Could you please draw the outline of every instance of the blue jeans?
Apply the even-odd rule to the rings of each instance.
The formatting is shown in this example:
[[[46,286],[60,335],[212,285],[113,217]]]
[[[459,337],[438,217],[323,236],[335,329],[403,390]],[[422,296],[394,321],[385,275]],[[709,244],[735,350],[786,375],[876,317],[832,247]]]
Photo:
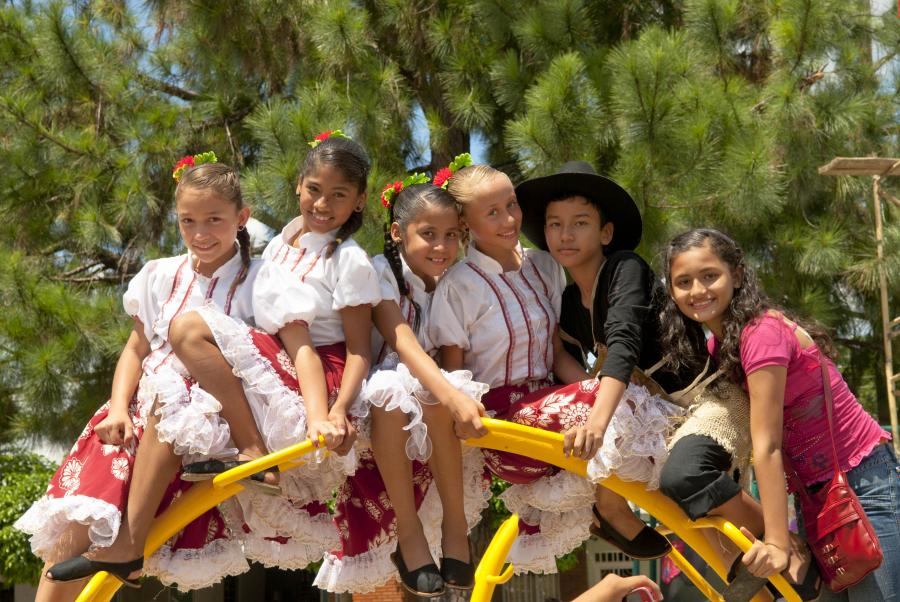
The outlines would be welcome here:
[[[900,466],[890,442],[878,446],[856,467],[847,473],[848,479],[869,519],[879,539],[884,558],[880,567],[858,584],[839,593],[834,593],[823,586],[823,594],[819,601],[875,602],[880,601],[900,601]]]

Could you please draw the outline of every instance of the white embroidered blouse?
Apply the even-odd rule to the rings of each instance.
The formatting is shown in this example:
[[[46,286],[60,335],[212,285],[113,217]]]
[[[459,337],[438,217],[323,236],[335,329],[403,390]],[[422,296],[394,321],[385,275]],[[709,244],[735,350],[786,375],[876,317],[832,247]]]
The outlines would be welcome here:
[[[487,383],[493,388],[500,386],[547,378],[551,374],[553,359],[552,339],[558,322],[565,279],[564,271],[547,252],[533,249],[519,250],[523,259],[519,271],[504,272],[498,262],[469,245],[465,259],[449,269],[439,282],[432,299],[429,323],[429,333],[435,346],[458,346],[464,350],[464,369],[472,371],[475,380]]]
[[[282,231],[271,240],[263,253],[264,258],[290,271],[312,289],[316,312],[316,319],[310,326],[310,332],[314,345],[319,346],[343,342],[345,337],[339,309],[366,304],[375,305],[381,300],[381,292],[375,270],[366,252],[352,239],[344,240],[328,259],[324,255],[327,245],[335,240],[337,229],[325,234],[310,232],[298,237],[302,227],[302,217],[297,217],[286,225]],[[297,246],[292,245],[297,239]]]
[[[251,261],[244,281],[236,287],[232,286],[245,270],[239,252],[208,278],[194,271],[193,259],[189,254],[149,261],[130,282],[123,296],[123,304],[126,312],[141,322],[152,351],[144,361],[144,372],[154,372],[174,357],[167,339],[170,324],[177,316],[206,304],[211,304],[224,313],[273,334],[289,322],[300,321],[314,324],[315,308],[309,288],[273,264],[257,259]]]
[[[404,278],[415,302],[419,307],[419,328],[416,334],[418,342],[427,353],[432,354],[436,350],[428,331],[428,327],[432,294],[426,291],[424,281],[411,270],[401,255],[401,260]],[[378,255],[372,260],[377,274],[381,292],[381,300],[397,302],[405,321],[414,328],[415,314],[415,309],[408,297],[400,294],[399,286],[388,261],[384,255]],[[375,328],[372,338],[372,362],[374,366],[385,358],[393,350],[387,347],[379,332]]]

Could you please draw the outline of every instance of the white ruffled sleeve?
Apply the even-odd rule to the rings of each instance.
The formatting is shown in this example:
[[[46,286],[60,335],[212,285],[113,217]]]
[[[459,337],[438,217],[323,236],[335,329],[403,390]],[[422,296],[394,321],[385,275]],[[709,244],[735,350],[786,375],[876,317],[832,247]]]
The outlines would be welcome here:
[[[381,291],[375,269],[370,259],[364,250],[351,239],[339,246],[332,257],[322,260],[333,263],[332,269],[336,269],[336,279],[333,291],[332,310],[338,311],[346,307],[358,306],[367,304],[376,305],[382,300]]]
[[[148,341],[153,339],[153,333],[152,329],[157,317],[160,303],[155,294],[154,288],[158,283],[159,278],[157,273],[160,266],[159,260],[152,260],[145,264],[138,274],[133,277],[129,283],[126,291],[123,295],[123,305],[126,313],[141,322]]]
[[[381,293],[381,301],[393,301],[399,305],[401,300],[397,282],[387,258],[383,255],[378,255],[372,259],[372,263],[375,270]]]
[[[473,306],[477,303],[478,295],[467,294],[463,289],[464,281],[454,276],[459,276],[459,269],[463,264],[456,264],[438,283],[433,296],[429,316],[429,335],[435,347],[456,346],[468,351],[470,344],[469,329],[476,316]]]
[[[315,293],[309,285],[305,284],[285,269],[266,260],[260,268],[253,284],[253,308],[255,325],[269,334],[275,334],[288,323],[302,321],[309,325],[315,317]]]

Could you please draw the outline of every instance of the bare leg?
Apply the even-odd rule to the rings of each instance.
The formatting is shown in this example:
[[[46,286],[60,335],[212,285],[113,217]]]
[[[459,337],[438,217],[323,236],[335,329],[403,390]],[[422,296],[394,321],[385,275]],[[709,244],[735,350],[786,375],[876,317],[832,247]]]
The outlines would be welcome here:
[[[44,572],[56,563],[86,552],[91,544],[88,533],[88,525],[74,524],[67,533],[62,536],[56,554],[48,558],[44,566]],[[87,583],[87,579],[71,582],[59,582],[48,579],[43,573],[38,585],[35,602],[55,602],[75,600],[81,591]]]
[[[644,522],[636,516],[629,506],[625,498],[601,485],[596,485],[595,490],[595,502],[597,509],[606,521],[620,534],[627,539],[634,539],[645,526]]]
[[[144,547],[148,534],[168,485],[176,475],[181,464],[181,458],[174,453],[170,445],[159,441],[156,430],[157,417],[151,414],[142,437],[134,463],[128,498],[127,510],[116,541],[108,548],[99,549],[87,555],[93,559],[115,562],[125,562],[143,555]]]
[[[428,433],[433,445],[429,465],[441,500],[443,512],[442,529],[442,548],[444,556],[469,563],[469,553],[468,526],[465,513],[462,474],[461,443],[454,433],[453,420],[448,410],[443,405],[423,405],[423,418],[428,427]]]
[[[407,569],[413,570],[434,562],[415,506],[411,463],[406,456],[405,445],[409,435],[402,429],[409,422],[404,413],[397,411],[386,411],[382,408],[373,407],[372,434],[372,449],[387,492],[395,513],[397,523],[398,543]]]
[[[221,416],[228,422],[232,437],[242,459],[253,459],[266,455],[268,451],[255,422],[240,379],[233,374],[232,367],[224,358],[207,323],[197,312],[188,312],[172,322],[169,333],[169,341],[175,353],[196,381],[222,404]],[[266,482],[276,485],[279,476],[275,473],[266,473]]]

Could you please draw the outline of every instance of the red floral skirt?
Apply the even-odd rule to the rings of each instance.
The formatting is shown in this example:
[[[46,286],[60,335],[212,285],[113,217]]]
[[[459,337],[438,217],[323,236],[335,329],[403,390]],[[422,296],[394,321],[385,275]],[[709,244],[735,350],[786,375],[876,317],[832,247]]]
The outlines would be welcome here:
[[[282,568],[301,568],[321,559],[328,550],[338,544],[338,534],[325,505],[345,478],[355,470],[357,462],[354,450],[343,457],[321,451],[307,457],[304,465],[281,474],[282,495],[271,496],[247,488],[236,496],[238,503],[227,509],[226,518],[242,524],[242,538],[247,558]],[[270,451],[276,451],[307,440],[307,420],[295,367],[277,337],[250,327],[215,310],[205,307],[198,311],[209,325],[224,356],[242,382],[245,393],[265,444]],[[324,368],[330,404],[336,399],[341,384],[346,356],[345,344],[341,343],[316,347]],[[358,410],[355,405],[350,411],[351,422]]]
[[[136,395],[128,410],[135,428],[132,444],[125,446],[103,444],[93,428],[107,417],[110,403],[105,404],[94,414],[51,480],[45,496],[36,502],[16,523],[17,528],[30,534],[32,550],[38,557],[59,559],[58,547],[78,525],[86,525],[93,547],[107,547],[116,540],[127,503],[133,463],[145,427],[144,406],[138,404]],[[238,541],[234,540],[218,508],[214,508],[194,520],[145,562],[144,573],[158,577],[165,584],[175,583],[183,591],[211,586],[228,575],[238,574],[249,569]],[[176,476],[168,487],[157,514],[161,513],[192,485]],[[182,378],[179,385],[187,389],[191,384]]]

